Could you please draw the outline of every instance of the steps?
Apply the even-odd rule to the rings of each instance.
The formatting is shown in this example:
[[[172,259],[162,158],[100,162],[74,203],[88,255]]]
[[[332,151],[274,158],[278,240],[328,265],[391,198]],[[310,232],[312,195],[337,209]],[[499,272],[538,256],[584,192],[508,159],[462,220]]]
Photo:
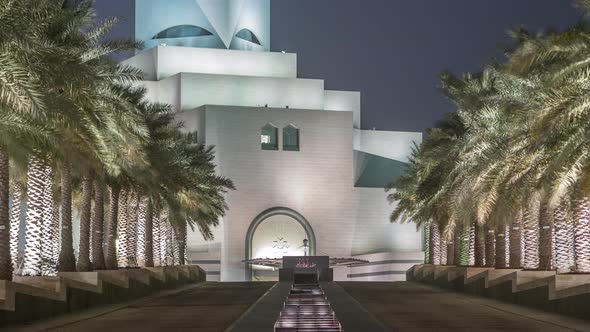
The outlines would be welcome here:
[[[0,280],[0,326],[21,323],[58,316],[71,312],[97,306],[122,302],[146,296],[161,290],[174,288],[187,284],[205,282],[205,272],[197,266],[171,266],[166,267],[127,269],[108,271],[59,273],[57,277],[31,277],[15,276],[13,281]]]
[[[406,280],[420,282],[471,294],[483,296],[503,301],[586,319],[590,319],[590,314],[586,308],[586,303],[590,302],[590,274],[570,274],[560,275],[553,271],[528,271],[517,269],[503,269],[445,266],[437,266],[424,264],[414,266],[406,272]]]
[[[294,284],[286,301],[282,312],[274,327],[274,332],[300,332],[315,331],[338,332],[342,331],[341,326],[324,293],[324,292],[318,284]]]

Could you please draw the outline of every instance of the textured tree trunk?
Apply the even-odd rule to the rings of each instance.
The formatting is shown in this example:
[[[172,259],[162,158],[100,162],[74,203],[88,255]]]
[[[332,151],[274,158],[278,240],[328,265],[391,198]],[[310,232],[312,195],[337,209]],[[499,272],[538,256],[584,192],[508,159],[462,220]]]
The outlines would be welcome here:
[[[459,263],[460,266],[471,266],[471,247],[472,249],[471,242],[471,229],[472,231],[471,225],[465,225],[462,229],[460,234],[461,238],[460,241],[461,241],[460,250],[461,250]]]
[[[55,196],[52,203],[53,204],[52,215],[51,232],[54,245],[52,249],[51,257],[52,267],[52,275],[56,275],[58,271],[57,268],[58,268],[60,251],[60,245],[61,241],[60,236],[60,222],[59,205],[58,200]]]
[[[42,274],[43,265],[42,244],[43,236],[42,232],[43,228],[44,203],[46,203],[44,199],[44,190],[46,186],[46,161],[38,154],[34,154],[30,157],[27,178],[27,189],[27,201],[25,239],[25,249],[22,275],[39,276]]]
[[[495,265],[495,230],[490,227],[486,225],[484,226],[485,238],[485,266],[488,267],[494,267]]]
[[[430,225],[430,264],[436,265],[440,265],[440,249],[441,251],[440,244],[440,231],[439,226],[436,222],[431,222]]]
[[[138,234],[137,230],[138,222],[138,205],[139,201],[137,192],[134,190],[130,191],[128,214],[127,229],[127,245],[128,243],[127,254],[128,254],[127,261],[130,267],[137,267],[137,252]]]
[[[496,231],[495,236],[495,268],[505,268],[507,263],[506,252],[506,247],[507,241],[505,232],[507,227],[504,225],[500,225]]]
[[[513,222],[510,229],[510,242],[509,247],[510,251],[509,260],[509,267],[515,269],[522,267],[522,244],[521,246],[522,238],[521,236],[522,232],[522,225],[523,215],[522,211],[518,211],[514,221]]]
[[[124,189],[122,189],[119,194],[119,202],[118,221],[117,225],[118,231],[118,248],[117,252],[118,258],[118,263],[119,267],[125,268],[129,267],[128,256],[128,232],[127,234],[129,217],[128,214],[128,192]]]
[[[523,232],[525,250],[524,253],[524,268],[531,270],[538,269],[539,265],[539,221],[538,210],[535,208],[525,210],[523,218],[524,218],[523,223],[524,234]]]
[[[424,227],[424,260],[425,264],[431,264],[431,258],[430,260],[431,255],[430,244],[430,224],[425,224]]]
[[[147,212],[148,200],[149,200],[147,196],[142,196],[139,202],[138,214],[137,235],[137,260],[139,266],[145,266],[145,260],[146,262],[145,253],[146,228],[146,216]]]
[[[475,255],[476,247],[475,242],[476,244],[476,223],[475,221],[470,225],[469,232],[469,266],[475,266]]]
[[[2,149],[0,149],[0,280],[12,280],[13,270],[10,248],[10,226],[9,203],[9,194],[10,188],[9,179],[9,158],[6,152]]]
[[[12,201],[10,217],[10,248],[11,260],[13,267],[13,271],[18,271],[18,256],[19,240],[20,236],[19,233],[21,222],[21,210],[23,198],[23,189],[21,184],[14,182],[12,188]],[[2,153],[0,150],[0,154]]]
[[[72,218],[72,197],[71,166],[67,164],[63,166],[61,182],[61,244],[58,268],[58,272],[74,272],[76,269],[76,265],[73,247]]]
[[[475,267],[485,267],[485,233],[483,225],[476,221],[475,226]]]
[[[552,219],[553,212],[549,207],[547,202],[543,202],[540,207],[539,220],[539,269],[547,271],[553,270],[553,217]]]
[[[167,266],[173,265],[173,231],[170,222],[168,210],[167,209],[162,213],[163,219],[162,217],[163,235],[163,245],[165,249],[164,254],[163,261],[164,259],[164,265]]]
[[[55,252],[58,248],[59,238],[58,231],[59,224],[56,225],[54,219],[55,215],[54,211],[55,203],[55,199],[53,193],[53,171],[50,166],[45,166],[45,186],[43,190],[43,210],[42,235],[42,262],[42,275],[47,276],[55,276],[57,272],[57,263],[54,259]]]
[[[575,268],[574,251],[574,246],[575,230],[574,225],[564,205],[560,205],[555,209],[554,214],[555,236],[555,261],[556,267],[559,273],[566,273],[571,271]]]
[[[154,241],[153,232],[153,223],[154,207],[151,199],[148,199],[146,211],[145,224],[145,251],[144,249],[145,256],[145,267],[154,267],[154,254],[153,245]]]
[[[448,266],[450,266],[454,265],[454,257],[455,249],[454,251],[455,244],[453,240],[450,240],[446,242],[446,263],[444,263]]]
[[[92,262],[95,270],[103,270],[107,267],[105,266],[104,247],[104,207],[104,193],[103,186],[97,182],[94,188],[94,198],[95,200],[92,224]]]
[[[187,224],[186,222],[180,225],[180,227],[179,232],[180,230],[178,246],[179,250],[180,265],[187,265],[188,263],[188,254],[186,249],[187,239]]]
[[[180,241],[182,241],[182,237],[180,233],[180,226],[176,227],[172,227],[173,233],[173,238],[174,240],[172,244],[173,248],[173,265],[177,266],[181,265],[180,245]]]
[[[118,214],[119,204],[118,206],[119,198],[119,192],[118,188],[110,187],[109,190],[109,202],[110,200],[109,209],[109,215],[107,231],[108,231],[106,242],[106,252],[105,265],[108,270],[116,270],[118,267],[117,248],[116,244],[117,236],[117,228]]]
[[[159,209],[154,210],[153,223],[153,258],[155,266],[162,266],[162,245],[161,247],[162,242],[161,217],[160,219],[161,214],[161,210]]]
[[[590,272],[590,199],[584,195],[579,195],[579,197],[575,200],[574,205],[575,238],[574,248],[575,252],[575,268],[576,272],[586,273]]]
[[[453,243],[454,244],[453,261],[454,265],[458,266],[461,265],[461,246],[462,248],[461,233],[462,233],[460,228],[456,227],[454,232]]]
[[[93,179],[91,174],[87,174],[83,176],[82,185],[82,202],[80,212],[80,233],[79,252],[77,266],[77,270],[80,272],[87,272],[92,270],[92,265],[90,261],[90,240],[91,218],[91,210],[93,187]]]

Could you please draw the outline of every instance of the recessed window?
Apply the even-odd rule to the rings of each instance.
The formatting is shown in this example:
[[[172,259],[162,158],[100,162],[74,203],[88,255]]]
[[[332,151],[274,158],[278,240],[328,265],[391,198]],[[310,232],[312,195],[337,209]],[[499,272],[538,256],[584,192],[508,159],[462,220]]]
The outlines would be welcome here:
[[[247,29],[241,29],[236,35],[236,37],[247,41],[258,45],[262,45],[257,37],[251,30]]]
[[[261,148],[264,150],[278,150],[278,128],[270,124],[268,124],[261,128]]]
[[[290,125],[284,128],[283,129],[283,150],[288,151],[298,151],[300,150],[299,133],[299,129],[292,125]]]
[[[175,26],[162,31],[153,37],[153,39],[163,39],[178,38],[191,37],[208,36],[213,34],[205,29],[198,26],[188,25],[178,25],[180,26]]]

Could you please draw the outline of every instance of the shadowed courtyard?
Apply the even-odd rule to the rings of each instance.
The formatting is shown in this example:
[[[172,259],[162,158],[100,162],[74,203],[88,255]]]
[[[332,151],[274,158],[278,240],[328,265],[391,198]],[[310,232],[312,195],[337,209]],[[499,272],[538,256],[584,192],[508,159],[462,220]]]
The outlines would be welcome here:
[[[34,326],[23,330],[40,331],[82,331],[86,332],[101,331],[182,331],[223,331],[227,328],[236,320],[259,298],[274,284],[272,283],[206,283],[200,286],[169,295],[146,299],[118,309],[92,317],[73,322],[65,317],[63,322],[55,321],[50,329],[40,324],[38,328]]]
[[[488,299],[449,291],[431,286],[410,282],[381,283],[377,282],[366,283],[362,282],[341,282],[340,285],[376,318],[392,331],[550,331],[554,332],[563,331],[590,331],[590,324],[585,321]]]

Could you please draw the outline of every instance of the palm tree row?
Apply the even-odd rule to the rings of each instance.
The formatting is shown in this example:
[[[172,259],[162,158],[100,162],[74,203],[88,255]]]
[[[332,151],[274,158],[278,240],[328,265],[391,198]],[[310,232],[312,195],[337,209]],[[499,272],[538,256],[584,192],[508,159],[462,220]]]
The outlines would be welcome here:
[[[98,21],[92,8],[93,1],[39,0],[7,0],[0,4],[0,173],[0,279],[11,280],[13,273],[25,275],[52,275],[59,271],[87,271],[109,268],[185,264],[187,227],[197,227],[206,239],[212,237],[210,229],[227,210],[224,194],[233,187],[232,181],[216,175],[212,148],[197,144],[193,133],[188,133],[175,121],[172,107],[145,102],[145,91],[132,85],[143,78],[139,70],[118,65],[108,58],[110,54],[140,47],[136,41],[107,41],[106,37],[117,23],[117,19]],[[74,227],[79,224],[78,251],[74,250]]]
[[[391,221],[412,221],[428,229],[427,264],[522,268],[536,270],[557,270],[561,272],[590,272],[590,122],[590,29],[583,23],[565,31],[541,35],[533,35],[521,29],[511,31],[516,46],[506,52],[507,61],[490,63],[479,73],[457,77],[450,73],[441,74],[441,89],[456,109],[427,133],[427,138],[412,153],[407,174],[391,185],[389,199],[397,205],[391,217]],[[590,11],[590,1],[579,1],[580,8]]]

